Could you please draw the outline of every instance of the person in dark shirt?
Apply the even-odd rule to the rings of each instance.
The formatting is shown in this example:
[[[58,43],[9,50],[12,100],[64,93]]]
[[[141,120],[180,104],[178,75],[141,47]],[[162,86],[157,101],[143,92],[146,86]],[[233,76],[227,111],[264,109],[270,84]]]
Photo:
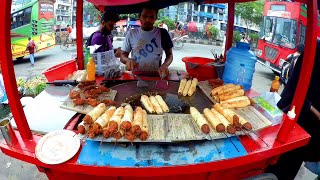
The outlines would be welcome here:
[[[303,161],[315,162],[320,160],[320,114],[318,110],[320,110],[320,40],[318,40],[314,65],[310,82],[304,104],[300,114],[298,118],[297,123],[307,132],[311,135],[311,140],[307,145],[288,152],[281,155],[276,165],[270,166],[267,168],[267,172],[275,174],[280,180],[284,179],[293,180],[298,172]],[[297,61],[291,77],[289,78],[288,82],[281,95],[282,99],[278,102],[277,106],[281,109],[286,113],[289,109],[291,105],[297,86],[302,65],[303,54],[301,54]]]
[[[101,23],[98,31],[94,32],[91,36],[92,36],[90,45],[102,45],[94,52],[103,52],[108,51],[113,49],[112,43],[113,41],[111,34],[111,33],[114,28],[114,26],[119,19],[118,15],[114,14],[104,13],[102,18],[101,19]],[[114,51],[116,52],[116,56],[119,57],[120,56],[119,52],[117,52],[115,51],[119,51],[120,48],[119,48]]]

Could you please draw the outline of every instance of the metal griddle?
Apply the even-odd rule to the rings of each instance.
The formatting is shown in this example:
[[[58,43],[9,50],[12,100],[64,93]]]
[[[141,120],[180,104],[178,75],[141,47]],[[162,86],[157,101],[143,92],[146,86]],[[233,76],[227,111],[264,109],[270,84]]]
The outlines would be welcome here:
[[[173,95],[178,95],[179,82],[169,81],[169,89],[164,91],[159,91],[154,88],[155,84],[155,81],[145,81],[147,82],[149,86],[147,87],[140,87],[142,88],[137,87],[137,81],[133,81],[131,82],[127,82],[111,87],[112,89],[117,90],[117,97],[116,95],[115,101],[122,102],[126,102],[128,98],[137,97],[142,94],[158,94],[164,97],[168,95],[168,96]],[[190,106],[196,107],[198,110],[202,110],[205,108],[210,108],[212,107],[212,103],[206,96],[202,91],[201,89],[197,87],[196,91],[192,96],[188,96],[184,97],[179,95],[180,96],[177,96],[180,100],[186,103]]]

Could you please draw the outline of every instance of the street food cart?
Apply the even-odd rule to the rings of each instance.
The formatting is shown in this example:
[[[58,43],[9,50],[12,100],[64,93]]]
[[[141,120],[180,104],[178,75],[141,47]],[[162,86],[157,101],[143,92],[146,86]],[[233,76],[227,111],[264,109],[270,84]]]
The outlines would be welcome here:
[[[275,163],[279,155],[283,153],[305,145],[309,142],[310,136],[298,125],[293,129],[289,138],[286,143],[280,143],[275,140],[281,125],[270,126],[261,130],[243,135],[229,137],[225,139],[181,142],[172,144],[164,143],[135,143],[131,146],[117,146],[107,143],[100,144],[96,141],[88,140],[81,144],[80,148],[72,158],[64,163],[51,165],[40,161],[36,154],[36,145],[43,136],[32,132],[19,99],[13,65],[10,42],[10,17],[11,1],[1,0],[0,6],[5,8],[0,13],[0,21],[2,25],[0,32],[0,52],[2,71],[12,113],[17,127],[14,131],[18,140],[17,144],[9,145],[4,141],[0,143],[1,151],[7,155],[23,161],[36,165],[39,171],[43,172],[51,179],[96,179],[101,178],[120,179],[144,179],[148,178],[159,179],[169,178],[200,179],[212,179],[216,178],[239,179],[263,173],[267,165]],[[308,7],[308,21],[306,37],[306,47],[301,74],[293,103],[296,107],[296,111],[298,116],[302,107],[311,75],[316,46],[317,0],[310,0],[305,2]],[[204,3],[228,3],[228,26],[226,50],[232,46],[235,2],[247,2],[247,0],[208,0]],[[121,5],[142,4],[148,0],[115,1],[99,0],[87,0],[101,10],[106,6],[115,7]],[[77,38],[77,61],[79,70],[84,68],[83,55],[83,38]],[[82,29],[83,0],[77,0],[77,29]],[[76,114],[65,124],[64,129],[74,130],[79,121],[80,115]],[[114,88],[125,94],[118,93],[116,99],[124,99],[128,83],[125,88],[120,85]],[[135,79],[130,73],[117,80]],[[153,3],[169,3],[165,0],[154,0]],[[171,75],[168,80],[177,80],[177,76]],[[177,89],[176,83],[169,81],[172,87]],[[82,31],[77,31],[77,37],[82,37]],[[34,114],[41,113],[36,109],[32,109]],[[57,115],[56,119],[62,117],[65,115]],[[102,80],[100,76],[96,80]],[[149,79],[154,80],[154,76]]]

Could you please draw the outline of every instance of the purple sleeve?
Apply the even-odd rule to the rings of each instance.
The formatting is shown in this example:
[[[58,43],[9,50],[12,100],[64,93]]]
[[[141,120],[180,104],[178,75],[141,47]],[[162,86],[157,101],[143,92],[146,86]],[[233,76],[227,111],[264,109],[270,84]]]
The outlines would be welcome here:
[[[94,33],[93,37],[92,35],[91,45],[93,45],[98,44],[96,45],[101,45],[101,47],[100,47],[95,51],[98,52],[103,52],[103,49],[104,51],[106,45],[105,44],[105,40],[103,36],[102,37],[101,33]]]

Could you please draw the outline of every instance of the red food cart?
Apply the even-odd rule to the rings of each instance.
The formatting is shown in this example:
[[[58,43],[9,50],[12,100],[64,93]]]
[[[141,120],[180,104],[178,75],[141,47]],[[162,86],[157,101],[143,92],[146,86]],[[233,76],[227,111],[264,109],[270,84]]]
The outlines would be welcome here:
[[[0,29],[0,53],[2,69],[5,85],[10,103],[10,106],[17,128],[15,132],[19,142],[12,146],[7,145],[4,141],[0,143],[1,151],[7,155],[26,162],[36,165],[40,171],[45,173],[51,179],[96,179],[100,178],[121,179],[141,179],[151,178],[155,179],[172,178],[180,178],[189,179],[193,178],[206,179],[211,179],[224,177],[226,179],[239,179],[263,173],[267,165],[275,162],[278,156],[283,153],[307,144],[311,137],[298,125],[292,130],[291,135],[286,143],[281,144],[275,140],[280,127],[279,125],[269,127],[255,133],[254,137],[244,136],[240,136],[232,142],[238,144],[239,149],[230,149],[227,144],[223,144],[224,148],[222,154],[214,151],[213,144],[209,141],[198,143],[189,143],[174,145],[150,145],[150,147],[143,145],[120,149],[112,151],[113,146],[105,145],[101,148],[97,149],[98,145],[93,142],[87,142],[82,145],[78,153],[71,159],[61,164],[53,165],[43,163],[35,156],[35,149],[37,144],[42,136],[38,135],[32,133],[20,102],[14,73],[10,42],[10,17],[11,1],[1,0],[0,6],[5,8],[0,13],[0,21],[3,28]],[[300,77],[296,94],[293,103],[296,107],[297,116],[300,113],[304,100],[311,75],[316,46],[317,10],[317,0],[310,0],[305,2],[308,7],[308,15],[306,51],[303,61],[302,72]],[[204,3],[228,3],[228,28],[226,49],[230,48],[232,44],[234,13],[235,3],[242,2],[246,2],[249,0],[208,0]],[[106,6],[113,6],[135,4],[147,2],[147,0],[114,1],[100,0],[88,0],[101,10]],[[83,60],[83,39],[78,37],[77,42],[77,59],[79,69],[83,69],[84,65]],[[77,29],[82,28],[83,0],[77,0]],[[78,120],[77,116],[66,124],[66,129],[73,129]],[[100,159],[107,158],[109,163],[101,164],[99,160],[101,154],[106,155]],[[166,3],[169,1],[163,0],[155,0],[154,3]],[[96,160],[83,163],[86,158]],[[77,31],[77,36],[82,37],[82,31]],[[140,150],[144,148],[148,148],[148,150]],[[236,155],[229,152],[234,151]],[[38,113],[35,109],[33,113]],[[82,152],[87,150],[87,154]],[[231,154],[229,157],[226,152]]]

